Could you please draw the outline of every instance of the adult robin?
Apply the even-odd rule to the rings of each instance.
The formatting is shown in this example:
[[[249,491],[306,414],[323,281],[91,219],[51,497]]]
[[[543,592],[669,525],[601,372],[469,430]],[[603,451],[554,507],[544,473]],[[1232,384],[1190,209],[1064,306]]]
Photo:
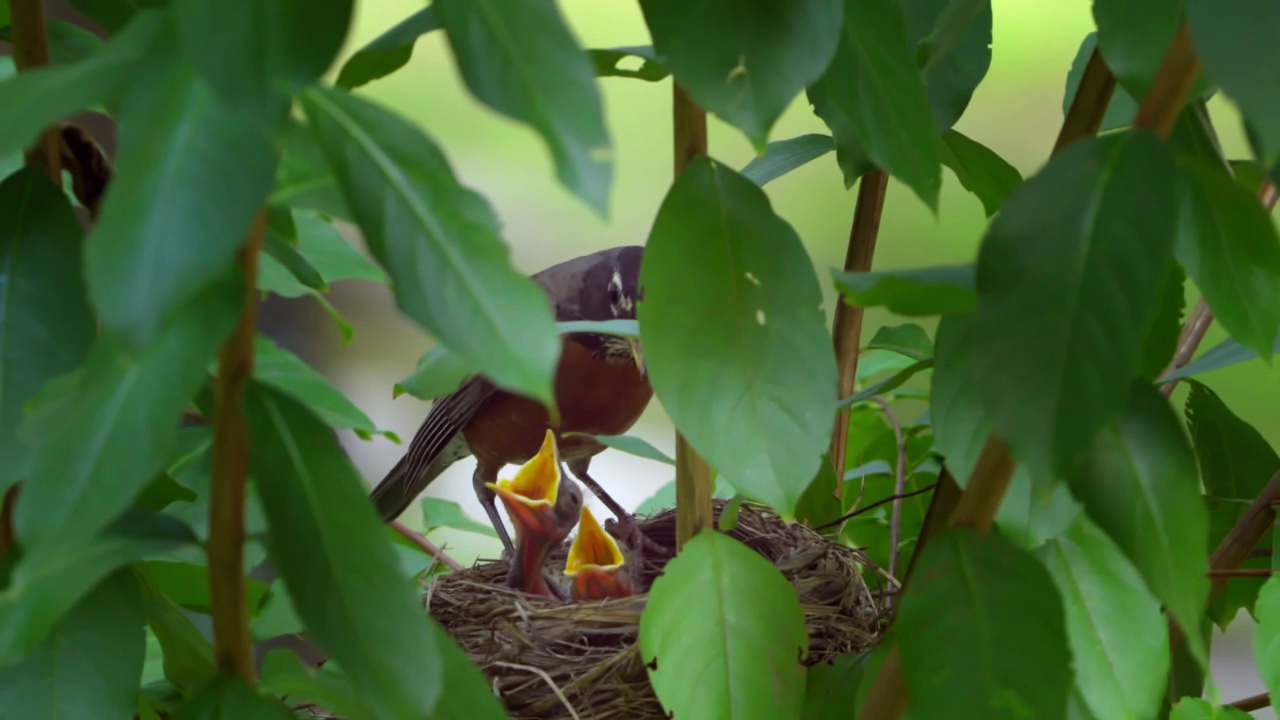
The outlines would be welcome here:
[[[515,550],[496,508],[492,486],[504,465],[525,463],[537,453],[547,430],[554,431],[560,454],[571,473],[594,493],[617,517],[625,533],[632,524],[632,516],[589,475],[590,460],[607,447],[588,436],[625,434],[640,417],[653,395],[637,340],[598,333],[575,332],[562,335],[562,351],[554,381],[554,394],[560,414],[560,425],[552,426],[546,409],[540,402],[498,388],[482,376],[475,376],[436,401],[402,457],[370,494],[384,522],[394,520],[440,473],[459,460],[473,455],[477,462],[472,486],[508,554]],[[635,318],[640,294],[638,285],[643,246],[621,246],[575,258],[550,267],[532,276],[548,297],[557,321],[598,321]]]
[[[562,600],[566,599],[557,587],[547,582],[544,573],[544,565],[551,550],[561,544],[578,521],[580,512],[585,510],[581,491],[572,480],[562,479],[556,441],[553,432],[547,429],[540,451],[519,469],[514,479],[489,484],[488,488],[496,493],[507,509],[516,533],[516,545],[507,576],[508,585],[532,594]]]
[[[570,596],[578,601],[625,597],[635,594],[634,584],[627,568],[625,558],[615,539],[603,530],[588,508],[583,505],[578,526],[578,532],[569,550],[563,575],[570,579]]]

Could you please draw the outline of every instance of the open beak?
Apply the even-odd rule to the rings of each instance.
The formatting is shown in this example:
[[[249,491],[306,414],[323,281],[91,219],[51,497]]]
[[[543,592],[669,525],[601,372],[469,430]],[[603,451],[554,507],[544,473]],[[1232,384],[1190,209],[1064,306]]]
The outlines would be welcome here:
[[[642,348],[638,339],[634,338],[627,338],[628,347],[636,365],[642,375],[647,374],[647,369],[644,358]]]
[[[541,450],[521,467],[514,479],[485,484],[498,495],[506,508],[516,532],[517,540],[510,581],[513,586],[534,594],[556,597],[547,586],[543,577],[543,566],[551,548],[563,541],[569,530],[558,518],[555,510],[561,483],[561,475],[558,450],[553,433],[548,429]]]
[[[631,596],[634,591],[629,573],[624,569],[625,559],[615,539],[603,530],[585,504],[581,512],[578,533],[569,550],[564,574],[572,580],[572,597],[577,600],[593,600]]]

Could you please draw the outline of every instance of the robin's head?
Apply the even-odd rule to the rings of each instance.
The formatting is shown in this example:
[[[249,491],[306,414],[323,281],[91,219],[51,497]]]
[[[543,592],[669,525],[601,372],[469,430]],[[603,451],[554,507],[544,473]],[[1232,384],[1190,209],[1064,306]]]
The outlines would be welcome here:
[[[617,319],[635,319],[638,305],[643,296],[639,281],[641,264],[644,250],[643,246],[620,246],[599,254],[584,272],[577,302],[579,319],[601,321]],[[577,334],[574,339],[609,359],[624,362],[635,362],[643,371],[644,363],[638,340],[601,334]]]
[[[566,561],[564,573],[571,581],[571,596],[577,600],[593,600],[631,596],[634,591],[633,583],[625,566],[625,559],[617,543],[612,536],[605,532],[585,505],[581,510],[578,533],[571,546]]]

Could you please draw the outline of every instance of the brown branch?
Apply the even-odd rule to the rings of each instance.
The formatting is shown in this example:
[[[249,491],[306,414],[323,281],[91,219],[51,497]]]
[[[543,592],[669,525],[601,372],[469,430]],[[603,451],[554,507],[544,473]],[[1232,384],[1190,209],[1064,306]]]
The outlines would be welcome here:
[[[1200,73],[1200,62],[1195,53],[1185,20],[1180,26],[1162,62],[1160,69],[1144,97],[1132,122],[1134,127],[1150,130],[1165,140],[1169,137],[1191,90]]]
[[[1243,563],[1268,529],[1272,527],[1276,517],[1275,509],[1280,500],[1280,471],[1271,479],[1216,548],[1210,557],[1210,574],[1213,579],[1210,586],[1209,601],[1226,585],[1227,578],[1212,573],[1236,568]]]
[[[50,49],[46,23],[44,0],[9,0],[14,64],[19,73],[50,65]],[[56,129],[50,128],[44,131],[34,146],[27,151],[25,157],[28,165],[39,165],[56,186],[61,187],[59,137]]]
[[[685,542],[704,529],[714,527],[714,515],[712,509],[712,476],[710,466],[689,443],[682,433],[676,432],[676,485],[677,549],[682,548]],[[673,128],[674,174],[677,179],[696,157],[707,154],[707,124],[706,113],[680,84],[673,82]]]
[[[1116,80],[1096,46],[1083,74],[1075,96],[1065,118],[1052,152],[1055,155],[1077,140],[1095,135],[1099,130],[1116,87]]]
[[[462,571],[464,567],[446,553],[443,549],[430,541],[422,534],[413,530],[399,521],[391,521],[390,525],[395,531],[416,545],[452,571]]]
[[[860,182],[847,248],[844,268],[845,272],[865,272],[870,270],[880,225],[889,175],[881,169],[874,169],[864,174]],[[839,373],[837,390],[839,399],[853,395],[856,378],[864,310],[846,303],[838,296],[833,324],[833,338]],[[847,439],[850,408],[844,407],[838,411],[829,454],[838,477],[843,477],[846,461]],[[843,483],[837,483],[835,497],[842,497]]]
[[[1229,579],[1235,577],[1246,578],[1269,577],[1277,572],[1268,568],[1244,569],[1235,568],[1237,569],[1210,569],[1207,575],[1211,578],[1218,578]]]
[[[255,683],[243,562],[245,491],[249,457],[248,437],[243,405],[243,391],[252,377],[254,336],[256,321],[258,260],[265,230],[266,212],[262,208],[255,217],[247,239],[238,254],[238,263],[244,275],[245,287],[244,307],[238,325],[219,349],[217,378],[215,382],[208,552],[211,609],[216,664],[220,670],[238,675],[253,687]]]
[[[1247,712],[1251,712],[1271,706],[1271,699],[1268,692],[1263,692],[1258,694],[1237,700],[1229,704],[1228,707],[1232,707]]]
[[[894,497],[890,525],[890,553],[888,571],[890,576],[897,577],[898,551],[901,529],[902,496],[905,491],[906,469],[906,443],[900,422],[888,402],[880,398],[874,400],[879,404],[894,433],[896,450]]]

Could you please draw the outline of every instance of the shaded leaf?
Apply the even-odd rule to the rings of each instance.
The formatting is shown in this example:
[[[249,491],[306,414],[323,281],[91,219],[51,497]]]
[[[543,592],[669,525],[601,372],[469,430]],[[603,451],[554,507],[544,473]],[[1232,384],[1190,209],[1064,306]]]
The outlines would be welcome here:
[[[198,498],[196,493],[177,482],[168,472],[159,475],[146,486],[142,490],[134,500],[134,504],[139,507],[154,512],[160,512],[175,502],[190,502]]]
[[[441,527],[465,531],[497,538],[495,530],[489,523],[477,521],[465,513],[457,502],[434,497],[424,497],[420,501],[422,511],[424,532],[428,533]]]
[[[1022,181],[1022,175],[1005,160],[985,146],[954,130],[949,130],[941,135],[940,158],[942,163],[953,171],[963,187],[977,197],[981,202],[988,218],[995,214],[1008,196]]]
[[[209,642],[166,594],[161,586],[154,579],[150,570],[151,564],[135,564],[133,568],[135,577],[142,592],[148,622],[163,652],[164,677],[187,694],[193,693],[214,677],[216,673],[213,656],[213,649]],[[201,566],[206,578],[206,595],[208,569]]]
[[[1196,697],[1183,697],[1173,708],[1169,716],[1170,720],[1251,720],[1252,716],[1241,710],[1232,707],[1214,705],[1204,699]]]
[[[21,476],[29,451],[16,432],[24,416],[24,405],[44,383],[81,365],[96,335],[95,320],[88,304],[81,274],[82,230],[64,196],[35,166],[13,174],[0,185],[0,458],[0,489],[6,488]]]
[[[745,177],[762,186],[775,179],[835,149],[834,139],[830,136],[819,134],[808,134],[785,140],[770,142],[762,153],[753,158],[740,172]]]
[[[843,507],[842,499],[834,494],[842,487],[829,454],[823,457],[815,476],[797,503],[796,520],[814,528],[836,520],[842,513]],[[834,533],[838,528],[830,528],[822,533]]]
[[[1060,592],[1065,610],[1067,632],[1079,689],[1096,718],[1142,718],[1158,716],[1170,665],[1168,626],[1161,613],[1161,604],[1145,586],[1142,578],[1111,540],[1085,517],[1079,517],[1066,533],[1050,540],[1036,552],[1049,571]]]
[[[227,675],[219,675],[182,704],[173,715],[173,720],[295,720],[295,715],[281,701],[255,693],[238,677]]]
[[[418,37],[440,28],[433,8],[429,6],[414,13],[364,46],[345,61],[335,83],[339,87],[352,89],[389,75],[409,62]]]
[[[940,131],[948,131],[963,114],[975,90],[985,76],[990,66],[993,19],[990,0],[907,0],[903,4],[908,50],[924,71],[927,95]]]
[[[287,649],[279,648],[268,653],[262,662],[261,675],[261,687],[271,694],[287,696],[293,702],[309,702],[346,717],[368,717],[374,715],[372,711],[343,675],[329,667],[313,668],[305,666],[296,654]]]
[[[1128,126],[1138,109],[1137,101],[1122,87],[1116,87],[1107,108],[1099,128],[1099,133]],[[1074,99],[1088,62],[1097,44],[1097,32],[1090,32],[1083,40],[1070,68],[1067,76],[1062,108],[1065,117]]]
[[[360,436],[367,439],[375,434],[382,434],[395,441],[395,433],[378,429],[371,419],[323,376],[300,358],[275,344],[271,339],[259,334],[254,339],[254,360],[253,375],[257,381],[283,391],[303,403],[322,420],[333,428],[351,428]]]
[[[804,702],[805,674],[800,662],[809,646],[800,604],[793,587],[772,564],[737,540],[708,528],[690,539],[654,582],[640,620],[640,650],[648,668],[650,681],[664,709],[682,717],[780,718],[798,716]]]
[[[246,409],[255,450],[250,459],[257,492],[267,513],[271,562],[288,585],[296,612],[305,621],[308,634],[346,670],[354,687],[376,707],[381,717],[430,716],[440,696],[441,669],[438,646],[451,641],[422,611],[408,578],[401,573],[363,484],[331,430],[294,399],[254,383],[246,390]]]
[[[1153,380],[1160,375],[1173,357],[1181,334],[1185,297],[1184,285],[1186,276],[1181,266],[1173,262],[1169,267],[1160,297],[1158,308],[1147,335],[1144,346],[1143,354],[1137,373],[1139,377]]]
[[[1177,199],[1172,154],[1153,134],[1141,131],[1076,142],[1054,157],[1042,171],[1017,188],[989,228],[980,251],[977,269],[979,305],[975,320],[975,379],[995,431],[1009,442],[1015,454],[1041,479],[1069,470],[1104,424],[1122,413],[1130,380],[1141,362],[1145,337],[1157,312],[1171,259],[1176,226],[1171,213],[1151,213],[1151,207],[1173,207]]]
[[[665,78],[670,74],[656,54],[651,46],[626,46],[606,49],[590,49],[586,51],[594,66],[596,75],[602,77],[629,77],[651,82],[656,82]],[[620,67],[621,62],[632,57],[640,58],[643,62],[638,69],[628,69]]]
[[[129,350],[113,334],[100,335],[85,364],[60,387],[56,397],[46,397],[27,418],[21,432],[35,441],[21,502],[15,506],[15,526],[30,560],[58,565],[84,552],[84,543],[131,505],[138,492],[164,468],[177,438],[177,418],[200,384],[215,350],[237,321],[242,300],[240,275],[231,274],[196,298],[166,323],[154,342],[143,350]]]
[[[482,103],[501,114],[528,125],[541,135],[552,154],[561,183],[603,216],[607,214],[613,175],[612,146],[603,117],[603,108],[592,65],[569,30],[555,3],[517,0],[436,0],[432,6],[447,36],[460,73],[473,95]]]
[[[86,248],[86,277],[90,293],[107,329],[122,334],[138,347],[152,342],[167,317],[227,272],[250,227],[251,220],[270,189],[276,161],[269,134],[248,115],[220,97],[182,62],[173,32],[167,32],[151,46],[149,61],[120,112],[120,155],[110,190]]]
[[[679,0],[640,0],[640,6],[656,50],[681,87],[686,88],[699,105],[743,132],[758,152],[763,150],[771,128],[800,91],[815,81],[832,60],[837,46],[844,9],[842,0],[795,0],[785,3],[742,3],[731,0],[698,0],[692,3]],[[708,28],[717,28],[715,33],[704,32]]]
[[[461,647],[451,641],[439,644],[440,662],[443,674],[442,686],[448,689],[439,700],[433,717],[439,720],[508,720],[508,715],[493,691],[487,677],[479,671]]]
[[[700,454],[740,491],[769,505],[788,518],[817,469],[833,427],[834,415],[827,410],[836,381],[835,359],[821,306],[821,294],[809,258],[794,230],[773,212],[764,191],[732,170],[703,156],[693,161],[673,185],[662,204],[647,243],[641,278],[646,293],[637,310],[651,383],[665,410]]]
[[[550,403],[551,380],[562,344],[552,331],[552,313],[545,296],[529,277],[518,274],[510,265],[509,252],[497,235],[497,221],[484,198],[458,184],[441,152],[417,128],[371,103],[336,91],[309,90],[301,101],[316,135],[375,256],[392,277],[399,307],[451,350],[480,369],[498,385]]]
[[[848,130],[852,130],[854,145],[862,150],[871,162],[904,182],[936,214],[941,183],[941,172],[936,123],[927,97],[924,80],[908,50],[903,16],[898,4],[890,0],[847,2],[840,45],[824,73],[810,92],[816,111],[833,131],[838,151]],[[846,187],[851,183],[846,173]]]
[[[919,372],[930,369],[934,366],[934,359],[930,357],[915,362],[892,375],[846,398],[840,399],[837,404],[837,408],[849,407],[858,403],[867,401],[876,396],[885,394],[901,386]]]
[[[1185,1],[1153,2],[1142,0],[1105,0],[1093,4],[1093,15],[1098,28],[1096,41],[1102,54],[1119,85],[1132,97],[1143,97],[1148,91],[1183,20]],[[1208,79],[1201,74],[1190,94],[1191,98],[1201,96],[1209,87]]]
[[[207,566],[199,564],[176,562],[161,560],[149,560],[142,564],[149,581],[159,593],[174,603],[191,611],[203,614],[211,614],[211,599]],[[246,601],[252,615],[269,590],[268,585],[250,577],[246,581]]]
[[[1177,257],[1201,290],[1215,317],[1232,336],[1270,362],[1266,351],[1275,344],[1280,326],[1280,239],[1268,214],[1254,196],[1234,182],[1226,172],[1208,163],[1182,158],[1178,165],[1181,194]]]
[[[1259,674],[1269,692],[1280,695],[1280,578],[1273,576],[1266,581],[1258,595],[1256,616],[1259,621],[1253,632],[1253,650]]]
[[[127,25],[138,15],[146,14],[146,7],[163,7],[169,3],[165,0],[70,0],[70,4],[87,17],[91,19],[109,35],[114,35]]]
[[[911,582],[901,600],[895,628],[913,713],[921,717],[950,717],[958,706],[976,718],[1063,718],[1072,681],[1066,624],[1059,594],[1049,573],[1033,557],[998,534],[985,534],[968,527],[951,527],[932,539],[918,558]]]
[[[328,289],[328,285],[318,271],[300,254],[296,248],[290,245],[282,235],[269,227],[265,234],[263,250],[302,285],[307,288],[324,291]]]
[[[317,143],[306,125],[295,119],[290,119],[283,132],[282,142],[283,152],[277,171],[274,188],[269,198],[270,205],[316,210],[337,218],[350,221],[352,217],[341,191]]]
[[[881,326],[866,347],[887,350],[898,353],[916,360],[922,360],[933,356],[934,346],[924,329],[912,322],[894,326]]]
[[[143,627],[145,620],[136,583],[128,571],[120,571],[102,579],[108,572],[99,573],[86,589],[91,592],[68,603],[73,605],[48,636],[15,664],[0,667],[0,716],[7,718],[51,718],[132,717],[138,702],[138,685],[145,654]]]
[[[585,433],[565,433],[565,437],[574,436],[591,437],[608,447],[639,457],[675,466],[675,462],[672,458],[641,437],[633,435],[592,435]]]
[[[293,212],[298,237],[297,250],[317,271],[328,282],[356,279],[382,283],[389,282],[386,273],[349,242],[331,223],[319,217],[314,212]]]
[[[833,272],[837,288],[847,303],[856,307],[869,307],[882,306],[896,314],[910,316],[942,315],[973,310],[977,305],[977,295],[974,288],[974,265],[952,265],[898,270],[859,272]]]
[[[862,653],[850,653],[837,656],[833,661],[819,663],[810,667],[807,674],[805,701],[801,719],[806,720],[824,720],[862,711],[858,701],[859,687],[865,677],[878,668],[868,668],[873,650]]]
[[[83,60],[101,49],[105,44],[104,40],[80,26],[55,18],[50,18],[45,22],[49,41],[51,63],[56,65],[73,63]],[[7,26],[4,18],[0,16],[0,41],[12,42],[12,28]]]
[[[1153,591],[1185,631],[1194,656],[1203,665],[1207,656],[1203,640],[1196,632],[1208,595],[1208,516],[1199,494],[1194,454],[1168,402],[1148,384],[1140,380],[1133,383],[1123,415],[1095,436],[1082,462],[1068,477],[1073,494],[1083,503],[1089,516],[1125,552]]]

